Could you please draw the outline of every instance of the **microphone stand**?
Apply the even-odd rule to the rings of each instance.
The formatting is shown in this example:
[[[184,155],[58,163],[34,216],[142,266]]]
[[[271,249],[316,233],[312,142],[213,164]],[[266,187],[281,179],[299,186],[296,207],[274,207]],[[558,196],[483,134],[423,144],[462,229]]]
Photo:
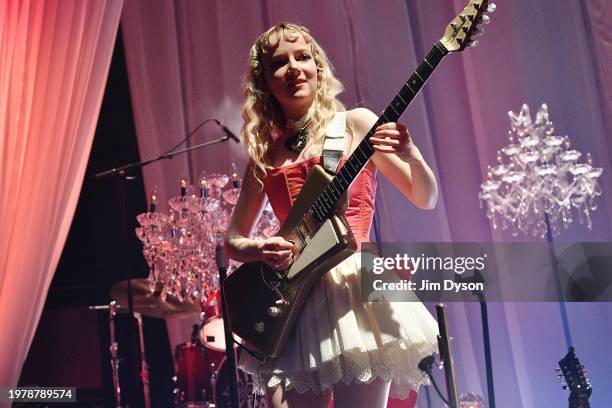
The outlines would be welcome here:
[[[122,230],[121,233],[122,252],[124,270],[127,277],[128,305],[128,315],[134,317],[133,303],[131,281],[128,271],[127,250],[127,227],[126,182],[134,179],[134,176],[128,175],[128,170],[135,168],[141,168],[149,164],[165,159],[171,159],[176,155],[181,154],[227,141],[232,137],[226,132],[225,136],[190,147],[172,151],[151,159],[131,163],[115,168],[103,171],[95,174],[93,178],[101,179],[113,176],[117,176],[118,184],[118,198],[121,217]],[[150,397],[148,391],[148,379],[140,377],[143,382],[143,392],[145,402],[150,402]],[[134,321],[131,320],[129,336],[135,344],[135,336]],[[186,136],[188,138],[211,119],[208,119],[200,124],[191,132]],[[140,349],[135,347],[137,360],[142,362],[144,356],[140,356]]]
[[[226,136],[206,142],[190,147],[166,153],[154,158],[132,163],[127,164],[117,168],[115,168],[100,172],[94,175],[94,178],[101,179],[110,176],[118,175],[123,176],[126,172],[128,170],[135,167],[140,168],[152,163],[165,159],[171,159],[176,155],[185,153],[212,145],[224,142],[231,138],[227,135]]]
[[[238,391],[238,373],[236,363],[236,355],[233,340],[233,336],[230,325],[223,290],[223,283],[227,275],[227,270],[229,265],[229,261],[225,254],[222,246],[217,244],[215,257],[219,273],[219,278],[222,303],[222,311],[226,351],[226,361],[228,365],[227,375],[229,376],[229,380],[231,404],[231,408],[239,408]]]
[[[438,304],[436,307],[439,330],[438,340],[439,352],[443,362],[445,374],[447,389],[448,400],[447,405],[451,408],[459,408],[458,402],[454,369],[454,363],[451,350],[450,337],[448,331],[448,324],[446,314],[446,307],[442,304]]]
[[[496,408],[494,385],[492,363],[489,324],[488,309],[484,293],[480,290],[475,290],[471,293],[477,297],[480,305],[483,337],[483,342],[487,384],[487,389],[489,404],[489,408]],[[485,280],[479,270],[475,269],[474,274],[470,277],[465,277],[455,274],[455,282],[461,283],[461,282],[466,281],[472,283],[485,283]]]

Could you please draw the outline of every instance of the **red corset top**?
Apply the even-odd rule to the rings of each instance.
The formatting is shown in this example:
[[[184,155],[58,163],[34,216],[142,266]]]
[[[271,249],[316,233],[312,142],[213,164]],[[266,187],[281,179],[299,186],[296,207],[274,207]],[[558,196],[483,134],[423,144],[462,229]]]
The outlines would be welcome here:
[[[290,210],[313,166],[321,163],[321,156],[308,159],[272,169],[267,174],[263,181],[265,191],[276,216],[277,216],[282,226]],[[364,241],[368,241],[373,217],[375,200],[376,186],[375,170],[366,167],[360,173],[349,188],[349,204],[344,215],[358,244]],[[339,164],[339,168],[343,166],[347,159],[344,155]]]

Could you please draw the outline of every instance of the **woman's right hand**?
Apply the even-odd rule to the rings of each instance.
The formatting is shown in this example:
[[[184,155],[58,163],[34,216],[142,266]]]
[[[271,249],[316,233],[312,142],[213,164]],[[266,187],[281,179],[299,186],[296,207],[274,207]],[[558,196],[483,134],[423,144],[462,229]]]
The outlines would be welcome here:
[[[259,254],[261,260],[276,270],[284,270],[290,267],[294,260],[294,253],[296,250],[295,245],[281,237],[275,236],[276,237],[271,237],[261,241],[258,246]]]

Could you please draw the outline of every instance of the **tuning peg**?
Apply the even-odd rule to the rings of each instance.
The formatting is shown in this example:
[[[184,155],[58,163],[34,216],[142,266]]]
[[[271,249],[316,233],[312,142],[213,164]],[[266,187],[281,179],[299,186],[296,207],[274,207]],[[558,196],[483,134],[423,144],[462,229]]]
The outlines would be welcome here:
[[[560,368],[556,368],[555,371],[557,373],[561,373],[561,369]]]
[[[491,19],[490,18],[488,15],[484,15],[484,13],[481,18],[482,23],[485,24],[489,24]]]
[[[494,3],[489,3],[487,7],[487,12],[491,13],[495,11],[496,9],[496,4]]]
[[[476,47],[479,43],[478,40],[470,40],[469,42],[468,40],[467,47],[472,48]]]
[[[478,38],[482,36],[483,36],[485,30],[484,29],[483,27],[477,26],[474,31],[472,35],[472,38]]]

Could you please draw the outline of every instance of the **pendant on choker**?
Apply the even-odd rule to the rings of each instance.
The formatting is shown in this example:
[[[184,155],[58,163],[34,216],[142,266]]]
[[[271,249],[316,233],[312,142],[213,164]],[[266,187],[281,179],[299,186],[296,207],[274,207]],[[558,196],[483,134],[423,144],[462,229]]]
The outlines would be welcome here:
[[[284,144],[285,148],[290,151],[299,154],[305,147],[308,141],[309,135],[307,127],[304,127],[296,129],[295,133],[287,137]]]

